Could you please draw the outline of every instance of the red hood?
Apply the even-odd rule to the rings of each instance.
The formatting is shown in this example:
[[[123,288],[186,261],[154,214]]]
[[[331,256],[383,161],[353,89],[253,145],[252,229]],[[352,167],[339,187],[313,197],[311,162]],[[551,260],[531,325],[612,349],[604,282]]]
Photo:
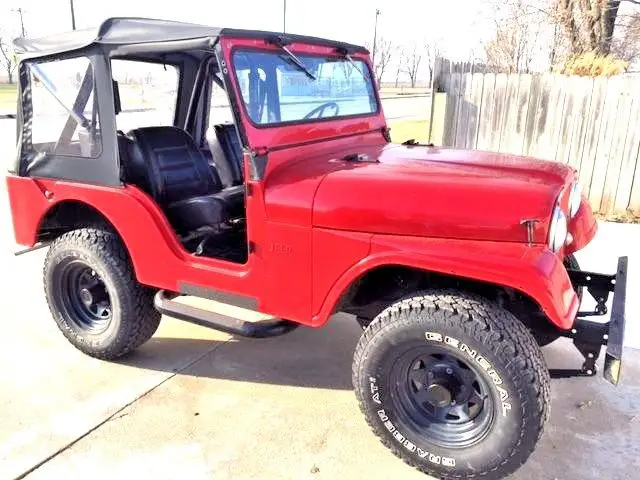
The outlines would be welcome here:
[[[574,174],[570,168],[561,164],[524,157],[494,153],[389,144],[359,148],[357,152],[368,156],[365,161],[345,161],[341,159],[354,150],[341,150],[325,160],[328,173],[318,187],[313,206],[313,226],[377,233],[505,241],[526,241],[526,232],[521,220],[538,219],[534,239],[539,243],[546,241],[547,227],[554,203],[564,186],[572,181]]]

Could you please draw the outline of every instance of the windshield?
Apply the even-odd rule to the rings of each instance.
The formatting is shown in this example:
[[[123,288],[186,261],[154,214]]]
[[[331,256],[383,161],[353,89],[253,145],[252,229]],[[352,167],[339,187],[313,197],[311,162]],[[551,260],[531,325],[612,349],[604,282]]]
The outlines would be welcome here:
[[[261,125],[271,125],[285,123],[315,121],[319,119],[331,119],[375,114],[379,109],[370,72],[367,64],[361,60],[339,57],[295,54],[302,65],[298,65],[286,52],[275,52],[236,50],[233,54],[234,69],[247,113],[254,124]]]

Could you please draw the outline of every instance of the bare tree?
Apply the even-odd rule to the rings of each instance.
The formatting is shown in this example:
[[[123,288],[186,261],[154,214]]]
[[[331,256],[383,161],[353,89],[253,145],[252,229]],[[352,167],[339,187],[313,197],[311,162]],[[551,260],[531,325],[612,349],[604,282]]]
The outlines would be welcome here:
[[[543,48],[549,48],[549,58],[555,55],[551,43],[546,42],[540,37],[549,38],[551,32],[545,31],[553,23],[548,20],[551,14],[550,2],[556,2],[561,0],[503,0],[493,2],[495,30],[494,36],[488,41],[483,44],[489,70],[512,73],[517,72],[530,72],[536,50],[543,52]]]
[[[5,37],[0,36],[0,63],[5,71],[8,79],[9,83],[13,83],[13,75],[17,64],[14,52],[12,47],[10,43],[6,41]]]
[[[640,5],[640,0],[556,0],[554,12],[557,21],[562,27],[568,41],[571,53],[575,55],[591,52],[599,56],[605,56],[611,53],[615,38],[614,34],[617,24],[621,4],[625,2]]]
[[[400,48],[398,49],[399,53],[397,63],[396,75],[395,80],[395,88],[398,88],[399,80],[401,72],[402,74],[402,70],[404,59],[404,50]]]
[[[428,70],[429,74],[429,83],[431,83],[434,72],[433,71],[436,59],[441,55],[441,49],[439,41],[434,40],[425,43],[423,47],[424,55]]]
[[[494,20],[495,24],[495,36],[484,44],[484,48],[488,66],[491,70],[510,73],[530,71],[534,55],[534,48],[539,40],[541,18],[540,20],[541,11],[537,8],[533,8],[529,0],[514,0],[509,3],[499,3],[495,4]]]
[[[376,54],[374,66],[374,70],[378,85],[380,85],[385,71],[387,70],[396,50],[396,48],[392,42],[383,37],[378,37],[376,40]],[[364,44],[371,51],[372,49],[369,44]]]
[[[618,57],[630,63],[640,60],[640,11],[627,16],[623,21],[619,22],[616,28],[620,29],[620,35],[614,41],[612,45],[612,51]]]
[[[404,60],[403,70],[408,76],[410,80],[411,86],[413,88],[415,87],[417,80],[418,73],[423,54],[422,53],[418,46],[414,43],[411,50],[407,54]]]

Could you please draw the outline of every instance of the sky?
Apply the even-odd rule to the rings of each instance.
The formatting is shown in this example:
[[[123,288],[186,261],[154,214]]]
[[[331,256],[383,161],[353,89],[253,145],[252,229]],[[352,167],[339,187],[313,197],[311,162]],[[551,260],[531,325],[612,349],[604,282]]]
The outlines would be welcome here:
[[[491,21],[482,15],[481,0],[449,0],[444,2],[435,0],[287,0],[286,31],[329,38],[359,44],[372,43],[377,8],[382,12],[378,17],[378,35],[410,48],[413,42],[419,43],[438,41],[450,57],[467,61],[475,50],[482,50],[481,39],[489,37]],[[123,0],[74,0],[76,23],[77,28],[97,26],[104,18],[112,16],[138,16],[160,18],[206,24],[214,26],[283,31],[283,0],[185,0],[160,2]],[[19,16],[15,9],[22,8],[27,36],[42,36],[71,29],[70,0],[2,0],[0,8],[0,24],[19,35]]]
[[[283,31],[283,8],[286,1],[286,31],[361,44],[372,44],[377,10],[382,11],[378,18],[377,34],[410,52],[414,45],[437,42],[443,55],[458,61],[468,61],[482,57],[484,52],[483,43],[495,35],[495,12],[490,5],[506,4],[509,0],[445,0],[187,0],[169,1],[133,0],[73,0],[77,28],[96,27],[106,18],[114,16],[140,16],[199,23],[213,26]],[[20,18],[17,9],[22,9],[25,28],[28,36],[41,36],[71,30],[70,0],[0,0],[0,30],[14,37],[20,35]],[[390,81],[395,80],[396,64],[391,64],[383,80]],[[427,78],[427,64],[423,61],[418,77]],[[540,60],[545,63],[548,57],[545,51]],[[632,8],[624,2],[622,10]],[[545,42],[540,38],[541,53]]]

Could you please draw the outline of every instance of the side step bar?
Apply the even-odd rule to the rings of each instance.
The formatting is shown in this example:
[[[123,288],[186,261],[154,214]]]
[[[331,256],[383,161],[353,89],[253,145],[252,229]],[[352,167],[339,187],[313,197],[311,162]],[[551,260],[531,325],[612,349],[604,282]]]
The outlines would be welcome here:
[[[249,322],[173,301],[177,294],[159,290],[154,297],[154,306],[160,313],[174,318],[235,335],[252,338],[265,338],[283,335],[290,332],[299,326],[299,324],[288,320],[265,320],[254,322]]]

